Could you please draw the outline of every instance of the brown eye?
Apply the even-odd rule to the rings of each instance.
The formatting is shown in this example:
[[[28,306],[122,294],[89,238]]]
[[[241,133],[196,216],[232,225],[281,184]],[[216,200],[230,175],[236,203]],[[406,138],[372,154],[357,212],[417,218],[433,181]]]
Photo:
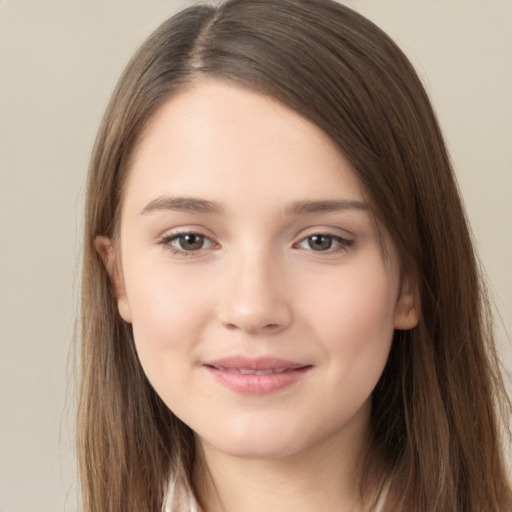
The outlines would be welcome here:
[[[348,239],[335,235],[323,233],[316,233],[301,240],[296,246],[298,248],[310,250],[316,252],[324,252],[327,254],[332,254],[349,249],[354,244],[354,240]]]
[[[208,237],[197,233],[189,232],[188,233],[174,234],[165,236],[160,240],[160,244],[169,249],[176,255],[189,255],[194,252],[197,252],[214,247],[214,242]]]
[[[333,238],[330,236],[319,234],[317,235],[313,235],[307,238],[307,243],[310,249],[317,251],[325,251],[331,248],[333,244]]]
[[[205,243],[205,237],[201,235],[197,234],[190,233],[188,234],[184,234],[179,236],[174,240],[178,243],[179,248],[185,251],[196,251],[203,248]]]

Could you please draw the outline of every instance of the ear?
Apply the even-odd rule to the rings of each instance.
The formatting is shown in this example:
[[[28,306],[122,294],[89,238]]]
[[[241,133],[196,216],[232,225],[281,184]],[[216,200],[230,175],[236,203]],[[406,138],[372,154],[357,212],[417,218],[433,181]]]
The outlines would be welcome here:
[[[120,258],[116,248],[111,239],[105,236],[96,236],[94,243],[95,248],[102,260],[109,275],[117,302],[118,308],[120,315],[126,322],[131,323],[131,312],[127,297],[124,280],[120,263]]]
[[[400,330],[408,330],[414,328],[417,324],[419,320],[419,299],[418,297],[417,288],[410,277],[402,275],[400,294],[398,298],[395,310],[395,315],[394,328]]]

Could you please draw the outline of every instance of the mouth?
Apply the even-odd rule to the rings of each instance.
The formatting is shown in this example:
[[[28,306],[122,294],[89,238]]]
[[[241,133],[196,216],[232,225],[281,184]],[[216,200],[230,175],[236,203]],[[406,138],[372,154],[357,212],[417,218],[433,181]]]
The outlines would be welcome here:
[[[222,367],[212,366],[213,369],[225,372],[242,374],[245,375],[265,375],[278,374],[286,372],[291,372],[296,370],[298,368],[273,368],[262,370],[255,370],[247,368],[236,368]]]
[[[312,365],[272,358],[262,358],[256,359],[236,357],[207,362],[202,365],[218,383],[237,393],[248,395],[266,395],[287,388],[300,381],[312,367]]]

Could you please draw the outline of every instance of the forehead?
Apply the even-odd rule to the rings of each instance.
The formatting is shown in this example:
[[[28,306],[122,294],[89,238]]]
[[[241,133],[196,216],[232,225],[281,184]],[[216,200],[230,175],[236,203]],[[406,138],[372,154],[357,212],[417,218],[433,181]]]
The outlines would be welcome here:
[[[246,198],[258,193],[273,196],[282,202],[286,200],[295,201],[310,198],[324,199],[329,195],[335,198],[342,195],[347,199],[362,199],[363,195],[358,179],[347,160],[324,132],[302,116],[271,98],[222,81],[209,80],[197,83],[173,96],[158,109],[148,124],[134,153],[125,191],[128,200],[132,194],[156,197],[165,194],[200,195],[216,201],[227,200],[234,194],[245,194]]]

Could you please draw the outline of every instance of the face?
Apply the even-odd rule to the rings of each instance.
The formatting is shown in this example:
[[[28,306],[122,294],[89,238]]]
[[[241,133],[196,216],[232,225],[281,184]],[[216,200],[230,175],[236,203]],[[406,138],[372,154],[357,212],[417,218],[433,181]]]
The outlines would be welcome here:
[[[121,317],[132,325],[139,359],[155,390],[172,411],[196,432],[199,442],[231,455],[274,459],[293,454],[367,426],[371,395],[387,360],[394,328],[411,328],[416,320],[411,295],[402,277],[393,248],[385,233],[386,255],[358,181],[349,164],[319,128],[273,100],[221,82],[202,82],[170,99],[154,116],[137,150],[126,182],[118,244],[99,236],[96,245],[112,272]]]

